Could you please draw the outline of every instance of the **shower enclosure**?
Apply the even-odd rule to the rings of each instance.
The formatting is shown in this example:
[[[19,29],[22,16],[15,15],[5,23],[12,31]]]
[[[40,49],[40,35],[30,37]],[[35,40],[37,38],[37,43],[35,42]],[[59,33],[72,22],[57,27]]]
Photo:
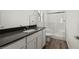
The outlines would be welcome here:
[[[48,35],[53,38],[56,39],[65,40],[65,36],[66,30],[65,31],[66,27],[66,17],[64,16],[66,16],[64,11],[62,12],[48,12],[47,14],[47,18],[45,24],[47,29],[46,30],[46,35]]]

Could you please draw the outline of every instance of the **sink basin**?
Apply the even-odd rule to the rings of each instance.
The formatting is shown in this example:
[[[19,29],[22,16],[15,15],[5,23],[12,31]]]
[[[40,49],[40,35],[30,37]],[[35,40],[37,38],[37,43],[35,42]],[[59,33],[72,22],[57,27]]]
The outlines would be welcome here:
[[[22,31],[28,33],[36,31],[35,29],[32,29],[28,30]]]

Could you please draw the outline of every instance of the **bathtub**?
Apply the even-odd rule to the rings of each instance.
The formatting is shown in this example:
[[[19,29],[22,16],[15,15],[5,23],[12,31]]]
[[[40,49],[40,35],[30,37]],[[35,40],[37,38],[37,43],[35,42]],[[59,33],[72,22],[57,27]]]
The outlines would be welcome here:
[[[50,36],[48,37],[56,39],[61,40],[65,40],[65,31],[61,30],[60,31],[53,33],[46,32],[46,36]]]

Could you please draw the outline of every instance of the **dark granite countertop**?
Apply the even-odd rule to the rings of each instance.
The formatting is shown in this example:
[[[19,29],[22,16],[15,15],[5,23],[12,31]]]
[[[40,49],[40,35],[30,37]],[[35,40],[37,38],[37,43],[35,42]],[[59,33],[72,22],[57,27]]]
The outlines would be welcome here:
[[[13,44],[12,43],[21,39],[30,35],[32,35],[32,34],[42,30],[46,28],[44,27],[37,27],[35,30],[35,31],[29,33],[21,31],[17,31],[13,32],[0,35],[0,48],[9,44]]]

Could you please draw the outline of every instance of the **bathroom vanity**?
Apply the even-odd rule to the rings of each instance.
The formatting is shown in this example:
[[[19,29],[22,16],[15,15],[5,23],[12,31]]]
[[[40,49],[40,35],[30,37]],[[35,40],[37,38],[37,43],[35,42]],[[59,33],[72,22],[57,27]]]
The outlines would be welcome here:
[[[37,27],[38,28],[28,27],[33,29],[29,29],[25,31],[25,30],[23,30],[22,29],[18,31],[15,31],[10,33],[2,34],[2,35],[0,35],[0,47],[1,49],[40,49],[44,47],[46,42],[46,38],[45,38],[45,27]],[[31,30],[30,32],[29,30]],[[32,31],[33,30],[33,31]]]

